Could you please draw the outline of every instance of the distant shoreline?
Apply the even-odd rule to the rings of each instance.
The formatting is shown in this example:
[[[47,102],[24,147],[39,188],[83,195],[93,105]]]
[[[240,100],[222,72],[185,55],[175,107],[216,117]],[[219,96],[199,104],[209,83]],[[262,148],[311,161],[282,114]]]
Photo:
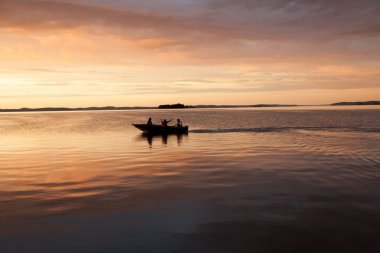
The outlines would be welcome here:
[[[380,105],[380,101],[367,101],[363,102],[339,102],[331,104],[333,106],[338,106],[355,105]]]
[[[209,109],[216,108],[242,108],[265,107],[295,107],[301,105],[277,105],[267,104],[269,105],[261,104],[256,105],[203,105],[187,106],[184,108],[169,108],[147,107],[116,107],[112,106],[100,107],[93,107],[73,108],[57,107],[35,108],[30,108],[8,109],[0,109],[0,112],[44,112],[67,111],[94,111],[99,110],[97,111],[108,110],[132,110],[155,109],[190,109],[197,108],[204,109],[211,108]]]
[[[53,111],[51,112],[58,111],[89,111],[100,110],[98,111],[105,110],[128,110],[149,109],[157,109],[157,107],[121,107],[107,106],[105,107],[92,107],[74,108],[56,107],[36,108],[29,108],[9,109],[0,109],[0,112],[38,112],[43,111],[41,112],[46,112]]]
[[[380,101],[368,101],[364,102],[339,102],[330,104],[320,105],[298,105],[276,104],[267,104],[245,105],[201,105],[187,106],[184,108],[179,109],[190,109],[196,108],[202,109],[225,108],[259,108],[288,107],[311,106],[338,106],[361,105],[380,105]],[[107,106],[103,107],[86,107],[76,108],[56,107],[34,108],[5,109],[0,109],[0,112],[46,112],[69,111],[87,111],[118,110],[132,110],[155,109],[161,109],[158,107],[146,107],[142,106],[128,107],[124,107]],[[163,109],[177,109],[179,108],[160,108]]]

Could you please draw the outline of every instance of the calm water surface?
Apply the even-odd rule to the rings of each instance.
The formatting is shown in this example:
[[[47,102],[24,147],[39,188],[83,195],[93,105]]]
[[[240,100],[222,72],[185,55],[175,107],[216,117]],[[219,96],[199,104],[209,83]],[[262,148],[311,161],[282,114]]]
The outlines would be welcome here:
[[[306,107],[302,108],[269,109],[159,110],[23,113],[0,113],[0,252],[223,252],[380,252],[380,107],[328,107],[320,108]],[[180,118],[192,129],[187,136],[144,136],[130,124],[145,122],[148,116],[158,123],[161,118]]]

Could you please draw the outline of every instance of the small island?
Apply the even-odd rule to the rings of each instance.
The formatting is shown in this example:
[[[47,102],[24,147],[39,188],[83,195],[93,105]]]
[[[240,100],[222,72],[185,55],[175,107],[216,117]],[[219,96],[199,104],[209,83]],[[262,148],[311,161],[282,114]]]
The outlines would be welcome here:
[[[331,104],[333,106],[338,106],[355,105],[380,105],[380,101],[367,101],[363,102],[339,102]]]
[[[159,104],[158,109],[179,109],[190,108],[190,107],[183,104],[178,103],[176,104],[168,104],[160,105]]]

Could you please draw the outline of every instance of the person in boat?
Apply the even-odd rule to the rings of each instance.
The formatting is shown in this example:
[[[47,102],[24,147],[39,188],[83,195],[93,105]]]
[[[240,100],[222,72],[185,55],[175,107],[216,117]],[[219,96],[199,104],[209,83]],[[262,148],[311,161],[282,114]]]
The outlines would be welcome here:
[[[173,121],[171,120],[173,119],[168,120],[164,119],[162,120],[161,118],[161,125],[165,127],[167,127],[169,122]]]
[[[153,123],[152,122],[152,118],[149,118],[147,122],[147,125],[152,125]]]
[[[177,128],[182,128],[183,125],[180,119],[178,117],[176,125]]]

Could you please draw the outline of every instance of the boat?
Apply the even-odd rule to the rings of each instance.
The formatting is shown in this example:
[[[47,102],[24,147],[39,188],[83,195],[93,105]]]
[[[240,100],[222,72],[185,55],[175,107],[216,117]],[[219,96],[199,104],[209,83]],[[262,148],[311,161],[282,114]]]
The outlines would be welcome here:
[[[132,125],[145,133],[156,134],[184,134],[188,133],[188,126],[177,127],[175,126],[166,126],[151,124],[150,125],[146,124],[132,124]]]

